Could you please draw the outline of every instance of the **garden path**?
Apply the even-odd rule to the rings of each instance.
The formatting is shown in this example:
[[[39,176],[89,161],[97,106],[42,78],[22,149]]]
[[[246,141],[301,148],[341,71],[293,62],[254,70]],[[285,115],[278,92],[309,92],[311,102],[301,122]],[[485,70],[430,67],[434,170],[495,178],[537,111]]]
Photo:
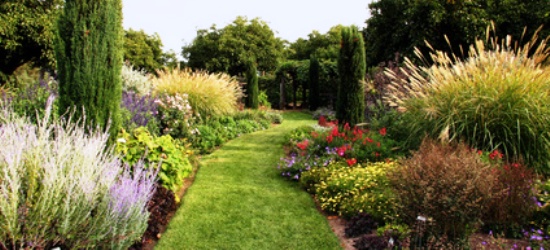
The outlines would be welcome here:
[[[194,182],[183,198],[181,207],[171,221],[166,232],[157,245],[156,249],[341,249],[339,240],[332,231],[325,217],[318,212],[312,198],[295,183],[289,182],[279,176],[276,166],[279,160],[284,154],[282,146],[284,142],[284,134],[299,126],[313,123],[309,115],[296,112],[286,112],[283,123],[270,129],[242,136],[229,142],[213,153],[203,158]]]

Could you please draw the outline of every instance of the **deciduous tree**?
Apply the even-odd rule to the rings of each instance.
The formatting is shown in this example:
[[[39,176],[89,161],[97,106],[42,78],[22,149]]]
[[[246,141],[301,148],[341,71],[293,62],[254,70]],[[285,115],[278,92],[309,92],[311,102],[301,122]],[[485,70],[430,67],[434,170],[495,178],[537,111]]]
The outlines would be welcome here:
[[[188,60],[188,67],[205,69],[212,72],[225,72],[235,76],[246,72],[246,63],[249,58],[256,58],[258,71],[274,71],[283,54],[283,41],[275,37],[274,33],[265,22],[257,18],[250,20],[244,17],[239,16],[234,22],[219,30],[215,25],[207,30],[204,29],[197,31],[197,36],[190,45],[184,46],[182,52],[183,57]]]
[[[0,83],[4,82],[8,76],[12,74],[18,67],[28,62],[32,62],[36,65],[52,68],[55,66],[53,47],[55,21],[58,15],[60,7],[63,3],[63,0],[4,0],[0,2],[0,55],[2,55],[0,62]]]

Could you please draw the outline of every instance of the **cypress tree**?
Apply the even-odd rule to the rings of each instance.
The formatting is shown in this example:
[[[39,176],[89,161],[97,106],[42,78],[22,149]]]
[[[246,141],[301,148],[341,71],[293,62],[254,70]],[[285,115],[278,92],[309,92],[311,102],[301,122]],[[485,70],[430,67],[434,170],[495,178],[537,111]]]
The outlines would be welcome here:
[[[104,132],[109,124],[111,143],[116,136],[120,123],[119,110],[121,99],[121,71],[123,59],[123,46],[122,9],[121,0],[66,0],[65,5],[58,22],[55,50],[57,62],[59,85],[59,113],[64,114],[70,110],[78,118],[85,116],[86,124],[93,128],[100,127]]]
[[[336,116],[340,123],[348,122],[352,125],[363,122],[365,106],[363,81],[366,71],[366,67],[364,43],[362,35],[355,25],[350,27],[343,27],[341,31],[342,38],[338,61],[338,68],[340,79],[338,90],[336,108]]]
[[[247,100],[246,104],[248,108],[254,109],[258,109],[259,105],[259,89],[258,82],[257,69],[254,63],[250,62],[248,65],[246,74],[247,80]]]
[[[310,86],[309,87],[310,91],[309,100],[309,106],[311,111],[318,109],[320,105],[319,100],[320,102],[320,95],[319,78],[320,78],[319,74],[320,64],[317,58],[315,57],[311,57],[310,59],[309,76],[309,82]]]

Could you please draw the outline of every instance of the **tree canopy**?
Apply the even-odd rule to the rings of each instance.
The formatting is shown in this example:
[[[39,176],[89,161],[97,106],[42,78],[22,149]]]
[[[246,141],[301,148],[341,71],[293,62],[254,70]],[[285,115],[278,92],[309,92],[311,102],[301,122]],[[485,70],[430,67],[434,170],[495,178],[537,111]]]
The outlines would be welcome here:
[[[495,25],[497,36],[502,38],[509,34],[516,39],[520,39],[525,27],[530,31],[527,35],[531,34],[543,23],[546,27],[541,34],[546,37],[549,33],[550,23],[550,6],[546,0],[420,0],[413,1],[403,0],[378,0],[368,5],[372,16],[366,21],[367,27],[364,32],[366,40],[367,65],[374,66],[381,62],[392,60],[396,53],[406,56],[412,57],[415,46],[424,51],[427,49],[426,40],[434,49],[461,54],[460,47],[465,48],[472,43],[476,37],[483,37],[487,28],[493,20]]]
[[[232,23],[219,30],[214,24],[209,30],[203,29],[197,31],[197,36],[191,44],[183,47],[182,52],[183,57],[187,59],[188,67],[204,69],[213,72],[225,72],[231,75],[238,75],[247,71],[246,63],[251,58],[255,58],[257,63],[257,67],[259,71],[274,71],[283,55],[283,49],[284,43],[280,38],[276,38],[274,33],[266,23],[258,18],[249,20],[245,17],[238,16]]]
[[[308,39],[299,38],[295,42],[290,44],[289,48],[289,52],[288,59],[293,60],[309,60],[311,56],[313,56],[321,60],[337,60],[340,46],[341,34],[342,25],[338,25],[331,28],[326,34],[322,34],[315,30],[308,35]]]
[[[3,58],[0,61],[0,82],[3,82],[7,76],[12,74],[18,67],[26,63],[31,62],[41,66],[53,67],[55,63],[54,56],[53,45],[55,21],[59,12],[59,6],[63,4],[64,0],[4,0],[0,2],[0,54]]]
[[[160,36],[157,34],[149,35],[142,30],[138,31],[131,29],[125,31],[124,48],[124,59],[130,62],[136,69],[144,70],[149,73],[155,73],[156,70],[162,68],[165,62],[165,55],[162,49],[163,45]]]

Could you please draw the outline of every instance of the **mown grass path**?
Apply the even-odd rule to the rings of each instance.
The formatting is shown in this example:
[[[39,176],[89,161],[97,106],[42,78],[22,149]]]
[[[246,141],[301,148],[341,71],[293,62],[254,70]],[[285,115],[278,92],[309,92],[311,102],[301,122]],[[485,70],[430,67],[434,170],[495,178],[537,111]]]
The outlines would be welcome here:
[[[156,249],[280,249],[316,250],[321,249],[341,249],[339,240],[334,234],[324,216],[318,212],[311,197],[294,183],[285,180],[279,176],[276,167],[279,160],[284,154],[282,147],[284,136],[287,132],[299,126],[312,123],[311,117],[302,113],[285,113],[283,124],[267,130],[242,136],[228,143],[214,153],[203,158],[195,180],[182,200],[182,205],[171,221],[166,232],[157,245]]]

